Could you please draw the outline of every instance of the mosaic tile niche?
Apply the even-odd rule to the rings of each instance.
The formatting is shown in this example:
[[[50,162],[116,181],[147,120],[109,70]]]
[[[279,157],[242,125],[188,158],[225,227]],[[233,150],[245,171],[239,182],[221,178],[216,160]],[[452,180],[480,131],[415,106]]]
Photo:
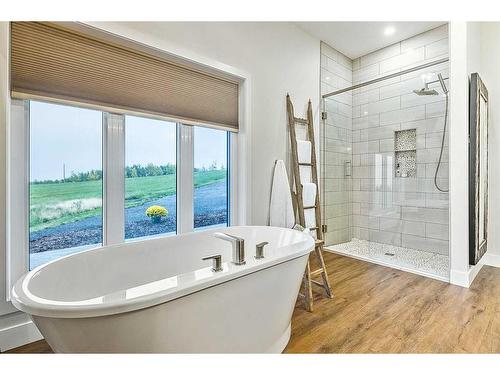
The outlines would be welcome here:
[[[407,129],[409,130],[395,131],[395,142],[394,146],[395,154],[395,177],[400,177],[404,178],[411,177],[416,177],[416,129]]]

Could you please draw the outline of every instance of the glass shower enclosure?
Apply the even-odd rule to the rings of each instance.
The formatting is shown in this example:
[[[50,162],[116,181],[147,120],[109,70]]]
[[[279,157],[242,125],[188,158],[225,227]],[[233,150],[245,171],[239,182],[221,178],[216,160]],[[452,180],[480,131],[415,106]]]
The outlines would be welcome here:
[[[396,72],[392,74],[323,95],[323,112],[321,128],[321,179],[323,223],[326,224],[325,239],[326,250],[444,280],[449,280],[449,252],[448,229],[449,220],[448,131],[445,127],[449,85],[448,62],[447,58]],[[347,97],[352,106],[345,105]]]

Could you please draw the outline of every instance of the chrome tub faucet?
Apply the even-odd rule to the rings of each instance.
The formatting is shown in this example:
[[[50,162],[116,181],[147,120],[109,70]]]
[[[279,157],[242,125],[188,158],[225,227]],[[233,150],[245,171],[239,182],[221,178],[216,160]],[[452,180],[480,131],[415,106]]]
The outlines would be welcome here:
[[[232,263],[239,265],[243,265],[246,263],[245,258],[245,254],[244,239],[239,237],[219,232],[213,234],[214,237],[230,242],[232,245]]]

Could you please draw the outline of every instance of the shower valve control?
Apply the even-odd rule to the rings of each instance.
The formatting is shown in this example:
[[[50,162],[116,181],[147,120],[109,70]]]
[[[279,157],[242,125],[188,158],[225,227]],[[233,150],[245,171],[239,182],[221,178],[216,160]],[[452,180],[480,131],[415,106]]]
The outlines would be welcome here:
[[[351,161],[348,160],[344,162],[344,176],[346,177],[350,177],[352,174],[352,167],[351,169],[352,164]]]

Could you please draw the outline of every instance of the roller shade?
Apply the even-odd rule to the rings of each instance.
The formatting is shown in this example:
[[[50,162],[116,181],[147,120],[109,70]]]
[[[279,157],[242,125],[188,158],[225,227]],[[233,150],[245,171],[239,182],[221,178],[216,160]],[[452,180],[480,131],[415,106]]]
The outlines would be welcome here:
[[[238,83],[205,73],[146,53],[119,46],[47,23],[31,22],[11,22],[11,86],[12,96],[31,96],[53,98],[174,118],[215,125],[233,131],[238,131]]]

